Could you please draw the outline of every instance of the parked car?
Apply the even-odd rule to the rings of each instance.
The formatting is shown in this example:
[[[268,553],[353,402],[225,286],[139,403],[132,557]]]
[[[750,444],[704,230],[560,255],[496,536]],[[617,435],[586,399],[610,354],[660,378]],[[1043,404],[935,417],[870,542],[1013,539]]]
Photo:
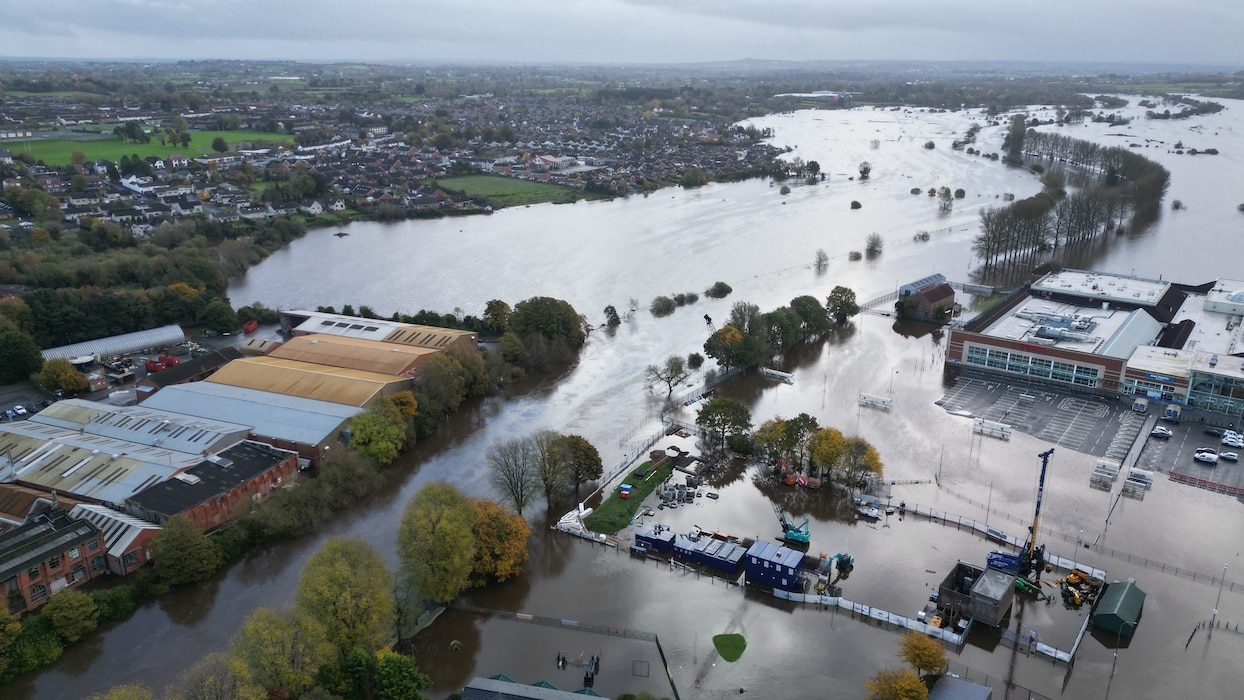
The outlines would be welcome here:
[[[1204,435],[1215,436],[1222,436],[1224,432],[1220,429],[1215,427],[1208,427],[1203,430]]]
[[[1219,461],[1219,456],[1212,452],[1197,452],[1194,456],[1194,460],[1200,462],[1210,464],[1215,464]]]
[[[1217,454],[1217,450],[1215,448],[1203,447],[1198,447],[1195,452],[1199,454],[1200,453],[1208,453]]]
[[[16,414],[14,410],[10,408],[4,411],[4,415],[7,420],[13,420],[16,418]]]
[[[1225,460],[1232,462],[1237,462],[1239,457],[1237,453],[1233,452],[1224,452],[1219,454],[1219,458]]]
[[[28,412],[24,405],[19,404],[12,407],[15,414],[19,416],[25,416]]]
[[[1150,433],[1151,436],[1159,439],[1168,439],[1173,436],[1173,432],[1168,428],[1161,426],[1155,426]]]
[[[1220,441],[1222,445],[1238,449],[1244,449],[1244,441],[1239,438],[1225,437]]]

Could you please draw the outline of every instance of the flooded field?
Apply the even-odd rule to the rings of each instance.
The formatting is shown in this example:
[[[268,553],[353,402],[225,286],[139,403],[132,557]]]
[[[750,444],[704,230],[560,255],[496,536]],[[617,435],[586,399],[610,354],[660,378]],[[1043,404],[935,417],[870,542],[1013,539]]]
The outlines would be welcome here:
[[[724,318],[737,300],[772,309],[803,293],[823,297],[836,285],[851,287],[863,301],[935,272],[966,282],[977,271],[971,248],[981,208],[1039,191],[1034,175],[949,148],[981,114],[862,110],[774,115],[755,122],[775,129],[775,142],[829,172],[827,183],[794,186],[788,196],[762,181],[658,192],[625,200],[507,210],[488,217],[349,226],[349,238],[320,229],[272,256],[230,288],[231,301],[285,308],[367,304],[382,314],[423,309],[479,313],[490,298],[517,301],[538,294],[565,298],[596,324],[607,304],[641,310],[613,334],[594,332],[575,367],[519,396],[472,405],[404,459],[395,486],[311,536],[238,561],[209,584],[168,597],[75,647],[47,671],[5,687],[5,698],[77,698],[128,680],[161,688],[198,657],[223,648],[251,609],[287,603],[303,561],[330,535],[363,536],[392,559],[398,517],[409,496],[431,479],[448,479],[473,495],[491,495],[482,458],[493,443],[542,428],[582,434],[597,445],[610,467],[657,430],[658,399],[643,386],[643,368],[668,356],[700,350],[708,333],[702,315]],[[1047,486],[1042,538],[1053,552],[1108,571],[1111,579],[1134,577],[1149,596],[1137,636],[1114,656],[1115,640],[1088,637],[1071,672],[998,646],[989,635],[976,635],[953,661],[1051,697],[1170,697],[1194,688],[1207,697],[1231,697],[1244,677],[1236,662],[1244,650],[1244,636],[1194,629],[1211,615],[1224,562],[1229,570],[1217,617],[1234,624],[1244,619],[1244,562],[1239,557],[1244,508],[1234,499],[1160,479],[1142,502],[1090,488],[1091,455],[1057,445]],[[707,577],[698,578],[558,533],[536,519],[529,572],[518,580],[470,595],[470,605],[657,633],[683,698],[748,694],[855,698],[877,668],[896,665],[897,634],[835,612],[793,605]],[[1031,517],[1041,452],[1055,444],[1024,433],[1003,442],[972,435],[970,421],[935,404],[947,394],[942,335],[864,314],[826,340],[796,349],[782,363],[794,384],[775,384],[748,373],[719,389],[749,405],[755,422],[802,412],[878,446],[889,480],[929,481],[940,473],[940,484],[895,486],[892,498],[983,520],[991,504],[990,525],[1020,537]],[[1067,259],[1069,265],[1199,283],[1239,273],[1232,249],[1244,224],[1233,186],[1244,171],[1244,105],[1231,101],[1223,113],[1198,120],[1063,127],[1079,137],[1114,144],[1134,143],[1173,171],[1171,195],[1188,209],[1169,211],[1147,230],[1103,239]],[[775,496],[797,517],[810,516],[814,553],[850,551],[858,565],[843,585],[845,597],[911,616],[957,559],[979,562],[993,546],[972,533],[911,517],[866,525],[852,518],[836,492],[778,492],[749,465],[720,490],[720,500],[671,513],[671,522],[771,538],[777,525],[768,501]],[[578,671],[555,669],[556,654],[602,653],[601,692],[669,691],[647,643],[448,611],[417,642],[417,657],[443,698],[473,676],[506,675],[576,689]],[[720,279],[735,288],[727,300],[703,300],[662,320],[647,314],[648,301],[659,294],[702,290]],[[1021,619],[1060,645],[1084,612],[1025,604]],[[713,658],[711,636],[726,631],[744,632],[750,645],[738,663]],[[944,185],[968,192],[948,214],[910,189]],[[886,240],[882,256],[853,263],[846,258],[874,231]],[[894,397],[892,411],[859,409],[860,391]],[[982,151],[1001,150],[1001,127],[985,127],[976,139]],[[1222,154],[1196,157],[1169,152],[1179,140]],[[863,159],[874,166],[869,182],[849,180]],[[824,275],[810,267],[818,248],[832,258]]]

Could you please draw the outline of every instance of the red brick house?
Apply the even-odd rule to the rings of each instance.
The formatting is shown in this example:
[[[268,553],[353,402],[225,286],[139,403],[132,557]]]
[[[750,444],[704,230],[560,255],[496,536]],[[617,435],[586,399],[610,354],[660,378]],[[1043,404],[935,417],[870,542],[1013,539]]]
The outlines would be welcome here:
[[[0,584],[9,612],[19,614],[36,609],[46,603],[50,596],[69,586],[79,586],[93,578],[107,574],[103,533],[89,521],[73,519],[64,510],[49,510],[36,515],[29,523],[0,534]]]

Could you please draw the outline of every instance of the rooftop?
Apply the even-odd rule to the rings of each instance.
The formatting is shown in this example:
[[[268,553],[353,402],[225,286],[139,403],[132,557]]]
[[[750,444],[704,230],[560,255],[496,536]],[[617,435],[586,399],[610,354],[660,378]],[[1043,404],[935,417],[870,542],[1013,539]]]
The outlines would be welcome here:
[[[0,581],[6,580],[46,558],[49,553],[63,550],[77,542],[85,542],[98,536],[99,530],[91,523],[70,518],[63,510],[39,515],[34,521],[0,535]]]
[[[217,496],[227,492],[286,460],[292,453],[259,443],[245,441],[231,447],[189,468],[172,478],[150,486],[128,499],[151,512],[173,516]]]
[[[420,362],[426,357],[439,351],[431,348],[403,345],[343,336],[317,334],[295,337],[269,353],[269,357],[296,360],[330,366],[363,370],[398,376],[411,376]]]
[[[1189,319],[1195,324],[1182,349],[1210,353],[1218,353],[1226,355],[1244,352],[1244,342],[1240,339],[1244,329],[1239,317],[1213,310],[1223,306],[1211,302],[1209,296],[1191,296],[1180,308],[1171,323],[1179,323]]]
[[[273,357],[251,357],[235,360],[212,375],[206,381],[355,406],[365,406],[389,385],[409,381],[395,376],[354,369],[341,368]]]
[[[29,421],[140,444],[195,454],[215,451],[244,439],[250,431],[250,426],[161,410],[147,405],[124,407],[77,399],[69,399],[57,402],[30,418]]]
[[[804,557],[804,553],[781,546],[772,542],[757,540],[746,552],[747,556],[769,561],[786,567],[797,568],[801,566]]]
[[[1150,374],[1158,375],[1158,380],[1163,377],[1188,379],[1191,366],[1197,353],[1187,350],[1181,350],[1151,346],[1139,346],[1128,360],[1127,365],[1129,370],[1135,370]]]
[[[71,517],[91,522],[102,532],[106,548],[109,554],[118,558],[125,554],[132,544],[144,530],[160,530],[157,525],[100,505],[81,504],[74,507],[69,513]]]
[[[11,454],[14,464],[14,480],[39,487],[116,505],[123,503],[126,498],[152,484],[167,478],[180,469],[193,465],[202,458],[198,455],[143,445],[113,438],[67,431],[63,428],[25,421],[0,426],[0,452]]]
[[[475,339],[476,333],[469,331],[404,323],[381,319],[366,319],[343,315],[299,310],[282,312],[283,316],[291,319],[297,324],[294,330],[296,334],[326,334],[438,349],[443,349],[456,340],[465,336]]]
[[[358,407],[212,382],[197,382],[166,388],[146,400],[143,405],[206,417],[225,417],[252,425],[252,435],[289,441],[300,444],[316,445],[333,436],[342,424],[361,411]]]
[[[1032,291],[1064,295],[1072,295],[1084,298],[1086,305],[1098,305],[1104,301],[1143,306],[1155,306],[1171,286],[1170,282],[1080,270],[1064,270],[1047,274],[1032,285]]]
[[[104,357],[129,353],[181,343],[185,341],[185,335],[179,325],[169,325],[162,327],[140,331],[42,350],[44,359],[67,358],[92,355]]]
[[[1027,343],[1119,358],[1129,357],[1137,346],[1152,343],[1163,326],[1143,311],[1109,310],[1029,296],[982,331],[984,335]]]

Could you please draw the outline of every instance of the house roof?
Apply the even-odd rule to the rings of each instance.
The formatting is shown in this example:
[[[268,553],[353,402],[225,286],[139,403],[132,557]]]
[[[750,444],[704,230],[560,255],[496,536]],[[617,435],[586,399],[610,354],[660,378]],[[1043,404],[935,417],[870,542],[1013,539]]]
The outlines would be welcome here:
[[[256,442],[245,441],[208,458],[167,480],[150,486],[127,499],[148,511],[171,517],[211,499],[226,493],[279,464],[293,453]]]
[[[316,445],[332,437],[343,424],[362,410],[358,407],[212,382],[195,382],[166,388],[144,401],[143,405],[210,418],[226,418],[251,425],[254,436],[290,441],[297,444]]]
[[[206,381],[355,406],[365,406],[389,386],[397,384],[408,383],[408,379],[373,372],[335,367],[272,357],[249,357],[233,361],[210,377]]]
[[[74,507],[69,513],[71,517],[88,521],[95,525],[103,534],[106,549],[109,555],[120,558],[130,549],[136,539],[145,531],[160,531],[160,527],[154,524],[100,505],[81,504]]]
[[[337,367],[362,370],[397,376],[412,376],[417,366],[428,356],[438,351],[430,348],[406,346],[342,336],[316,334],[294,337],[272,352],[268,356]]]
[[[0,581],[6,580],[45,559],[53,552],[59,552],[75,544],[89,541],[99,535],[99,530],[92,523],[71,518],[63,511],[40,514],[34,521],[4,533],[0,535]]]
[[[185,335],[180,326],[170,325],[161,327],[46,349],[42,351],[45,360],[59,358],[70,358],[89,355],[97,355],[104,357],[135,352],[150,348],[156,348],[185,342]]]

